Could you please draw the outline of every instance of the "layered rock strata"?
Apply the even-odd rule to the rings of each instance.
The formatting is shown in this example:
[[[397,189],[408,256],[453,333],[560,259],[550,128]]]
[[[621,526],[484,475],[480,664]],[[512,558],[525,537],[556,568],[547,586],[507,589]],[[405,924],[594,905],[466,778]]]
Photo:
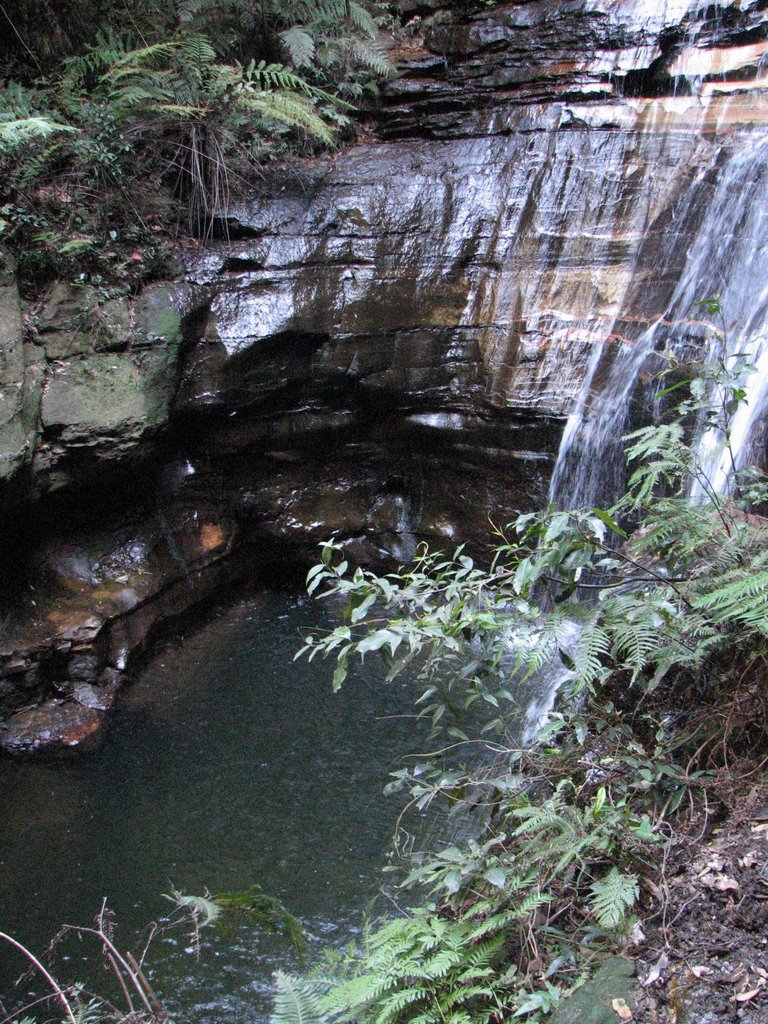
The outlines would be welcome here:
[[[91,292],[59,287],[45,305],[33,335],[24,335],[9,276],[0,281],[4,320],[0,472],[9,509],[36,501],[45,524],[58,506],[73,516],[72,531],[18,567],[20,599],[9,609],[0,672],[9,705],[50,688],[61,690],[127,664],[132,646],[112,641],[134,621],[156,622],[176,600],[194,605],[235,565],[247,575],[277,557],[312,558],[316,543],[335,532],[357,560],[381,563],[409,558],[422,537],[445,548],[486,541],[489,514],[497,524],[545,499],[565,420],[578,404],[585,381],[598,390],[616,357],[667,311],[731,156],[760,142],[768,132],[763,60],[768,48],[768,18],[761,3],[532,1],[461,14],[415,5],[398,41],[399,74],[367,127],[371,141],[266,182],[262,194],[221,214],[216,240],[195,256],[174,286],[152,286],[131,303],[103,303]],[[82,488],[99,495],[103,524],[127,522],[119,542],[102,544],[79,583],[55,570],[62,543],[85,557],[96,533],[77,509]],[[95,633],[56,658],[61,608],[99,619]],[[129,571],[110,569],[132,535],[155,537]],[[93,668],[73,676],[67,659],[75,649]],[[138,595],[132,608],[114,602],[126,585]],[[35,606],[28,590],[46,578]]]

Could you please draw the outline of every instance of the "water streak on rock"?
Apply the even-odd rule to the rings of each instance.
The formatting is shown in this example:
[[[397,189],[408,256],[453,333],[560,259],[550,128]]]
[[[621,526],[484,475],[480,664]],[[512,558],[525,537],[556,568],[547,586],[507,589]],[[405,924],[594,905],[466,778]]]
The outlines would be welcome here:
[[[629,428],[647,420],[659,388],[657,373],[669,364],[660,354],[708,362],[745,351],[758,366],[758,373],[745,379],[747,402],[738,413],[732,427],[732,446],[738,466],[760,414],[768,387],[768,359],[764,356],[768,311],[768,247],[765,240],[765,220],[768,215],[768,135],[762,132],[749,137],[744,148],[732,153],[716,153],[711,165],[684,199],[684,223],[700,218],[700,226],[687,252],[686,262],[667,308],[634,343],[621,343],[617,353],[607,353],[605,344],[595,349],[577,405],[567,423],[550,488],[550,498],[562,507],[611,503],[623,491],[625,472],[622,436]],[[722,432],[710,430],[698,442],[703,475],[715,491],[725,490],[730,469],[730,456],[722,450]],[[708,322],[701,301],[717,296],[722,313]],[[704,190],[708,192],[703,217],[697,217]],[[666,254],[662,251],[658,271],[664,274]],[[702,494],[702,483],[694,486],[694,495]]]

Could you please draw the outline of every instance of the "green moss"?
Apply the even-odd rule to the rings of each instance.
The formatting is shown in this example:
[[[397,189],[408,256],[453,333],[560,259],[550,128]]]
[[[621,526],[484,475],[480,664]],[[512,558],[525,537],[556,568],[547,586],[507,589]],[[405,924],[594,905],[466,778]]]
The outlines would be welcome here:
[[[634,1005],[633,995],[635,969],[633,963],[620,957],[610,957],[602,966],[594,978],[575,992],[551,1015],[550,1024],[617,1024],[619,1018],[612,1005],[613,999],[623,999],[631,1010]]]

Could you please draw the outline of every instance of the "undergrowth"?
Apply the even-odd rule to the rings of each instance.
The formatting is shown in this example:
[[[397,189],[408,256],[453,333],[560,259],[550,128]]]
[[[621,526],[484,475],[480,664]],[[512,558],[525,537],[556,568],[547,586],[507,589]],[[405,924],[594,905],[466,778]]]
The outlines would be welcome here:
[[[28,967],[17,981],[17,985],[36,979],[44,984],[47,993],[9,1014],[0,1001],[1,1024],[37,1024],[38,1018],[28,1014],[44,1005],[48,1021],[52,1009],[68,1024],[104,1024],[109,1021],[130,1024],[171,1024],[170,1018],[148,977],[147,962],[150,949],[157,938],[175,936],[181,929],[187,940],[187,951],[199,959],[201,952],[201,929],[211,926],[226,934],[233,919],[247,918],[252,925],[284,937],[302,963],[306,944],[300,923],[279,900],[254,885],[243,891],[198,895],[186,894],[174,888],[165,897],[172,906],[169,914],[150,924],[132,949],[117,945],[117,921],[104,899],[92,925],[64,925],[39,957],[12,936],[0,931],[0,944],[15,950]],[[102,964],[107,980],[100,983],[98,995],[80,982],[73,983],[62,980],[57,961],[68,959],[71,939],[91,945],[93,962]]]
[[[293,0],[255,4],[242,0],[180,0],[162,5],[147,0],[124,10],[118,5],[99,10],[100,21],[77,45],[63,46],[44,62],[45,42],[56,34],[54,26],[29,25],[21,15],[15,66],[9,61],[0,76],[0,239],[16,254],[23,287],[30,296],[57,276],[128,290],[167,270],[167,240],[174,228],[204,238],[212,232],[217,216],[224,219],[230,199],[250,187],[268,162],[332,147],[353,134],[351,110],[376,95],[378,82],[393,71],[377,39],[389,18],[385,6],[370,0]],[[71,36],[82,37],[83,27],[71,27]]]
[[[762,772],[768,727],[765,683],[768,625],[768,529],[756,511],[768,494],[762,474],[737,467],[729,441],[733,418],[745,396],[743,380],[753,369],[743,354],[728,356],[723,336],[716,337],[722,352],[694,378],[660,393],[678,398],[666,421],[628,435],[626,455],[633,470],[626,493],[612,509],[546,510],[522,516],[499,530],[491,569],[478,568],[460,547],[451,558],[424,549],[412,565],[383,577],[348,565],[340,544],[327,543],[308,581],[311,594],[345,598],[345,622],[327,635],[307,637],[300,655],[335,659],[334,688],[343,685],[352,658],[384,657],[390,681],[406,671],[416,688],[416,706],[431,723],[433,748],[394,773],[389,789],[405,793],[410,808],[474,809],[477,837],[442,849],[417,850],[406,830],[407,809],[400,818],[400,850],[407,864],[401,884],[421,900],[410,914],[373,926],[336,970],[300,980],[278,973],[274,1024],[358,1021],[373,1024],[470,1024],[512,1018],[541,1021],[610,953],[630,950],[643,940],[643,921],[660,913],[653,878],[665,850],[688,815],[717,802],[716,794]],[[708,486],[706,465],[693,438],[703,428],[717,432],[732,469],[728,494]],[[560,684],[555,710],[522,729],[509,726],[525,715],[524,698],[548,678]]]
[[[384,576],[348,564],[341,545],[328,541],[308,580],[309,593],[346,600],[344,622],[326,634],[308,636],[298,656],[335,660],[333,686],[344,686],[351,659],[384,658],[390,681],[401,675],[415,688],[415,706],[431,724],[431,745],[393,773],[388,789],[406,796],[397,836],[401,885],[412,910],[367,924],[357,942],[305,976],[278,971],[272,1024],[496,1024],[505,1019],[542,1022],[612,953],[633,953],[649,921],[666,921],[663,890],[653,881],[688,818],[708,818],[717,802],[763,772],[767,759],[768,522],[758,513],[768,498],[768,483],[759,471],[738,466],[730,444],[733,420],[745,398],[744,377],[754,370],[743,354],[728,355],[724,337],[715,335],[721,354],[685,384],[678,382],[659,396],[679,398],[663,422],[628,435],[626,452],[633,469],[626,494],[610,509],[554,509],[522,515],[496,532],[497,544],[490,568],[479,567],[460,547],[451,558],[423,549],[412,565]],[[116,949],[104,910],[95,927],[75,931],[96,937],[124,992],[126,1011],[61,986],[42,963],[24,951],[49,983],[70,1024],[107,1018],[151,1021],[162,1016],[138,959]],[[255,914],[263,924],[299,944],[298,924],[277,901],[255,888],[244,894],[189,896],[173,890],[169,896],[196,936],[229,909]],[[474,815],[474,834],[443,848],[419,850],[409,814],[430,808]],[[718,493],[709,483],[697,438],[702,426],[717,433],[732,468],[727,493]]]

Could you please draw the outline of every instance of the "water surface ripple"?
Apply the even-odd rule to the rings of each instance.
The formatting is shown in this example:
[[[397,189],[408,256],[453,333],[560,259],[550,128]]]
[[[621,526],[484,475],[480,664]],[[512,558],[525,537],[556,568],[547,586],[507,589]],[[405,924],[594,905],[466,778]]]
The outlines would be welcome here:
[[[306,600],[271,591],[227,609],[182,642],[164,648],[121,700],[102,751],[67,763],[7,762],[0,765],[0,927],[39,952],[62,923],[90,923],[105,895],[118,918],[118,944],[128,944],[135,930],[169,911],[162,895],[171,885],[190,893],[239,889],[255,883],[280,898],[301,918],[315,946],[345,943],[359,926],[362,913],[379,887],[398,804],[381,794],[388,775],[404,754],[417,748],[421,727],[410,717],[411,701],[403,685],[383,687],[371,664],[334,697],[328,664],[292,661],[303,636],[328,624],[321,609]],[[292,961],[283,941],[241,924],[226,938],[208,928],[200,963],[183,951],[190,944],[184,932],[156,940],[150,959],[153,979],[169,1010],[195,1022],[252,1022],[266,1017],[271,971]],[[0,993],[10,1008],[25,994],[9,987],[20,963],[8,949],[0,949]],[[67,945],[69,981],[89,976],[84,948],[71,940]]]

